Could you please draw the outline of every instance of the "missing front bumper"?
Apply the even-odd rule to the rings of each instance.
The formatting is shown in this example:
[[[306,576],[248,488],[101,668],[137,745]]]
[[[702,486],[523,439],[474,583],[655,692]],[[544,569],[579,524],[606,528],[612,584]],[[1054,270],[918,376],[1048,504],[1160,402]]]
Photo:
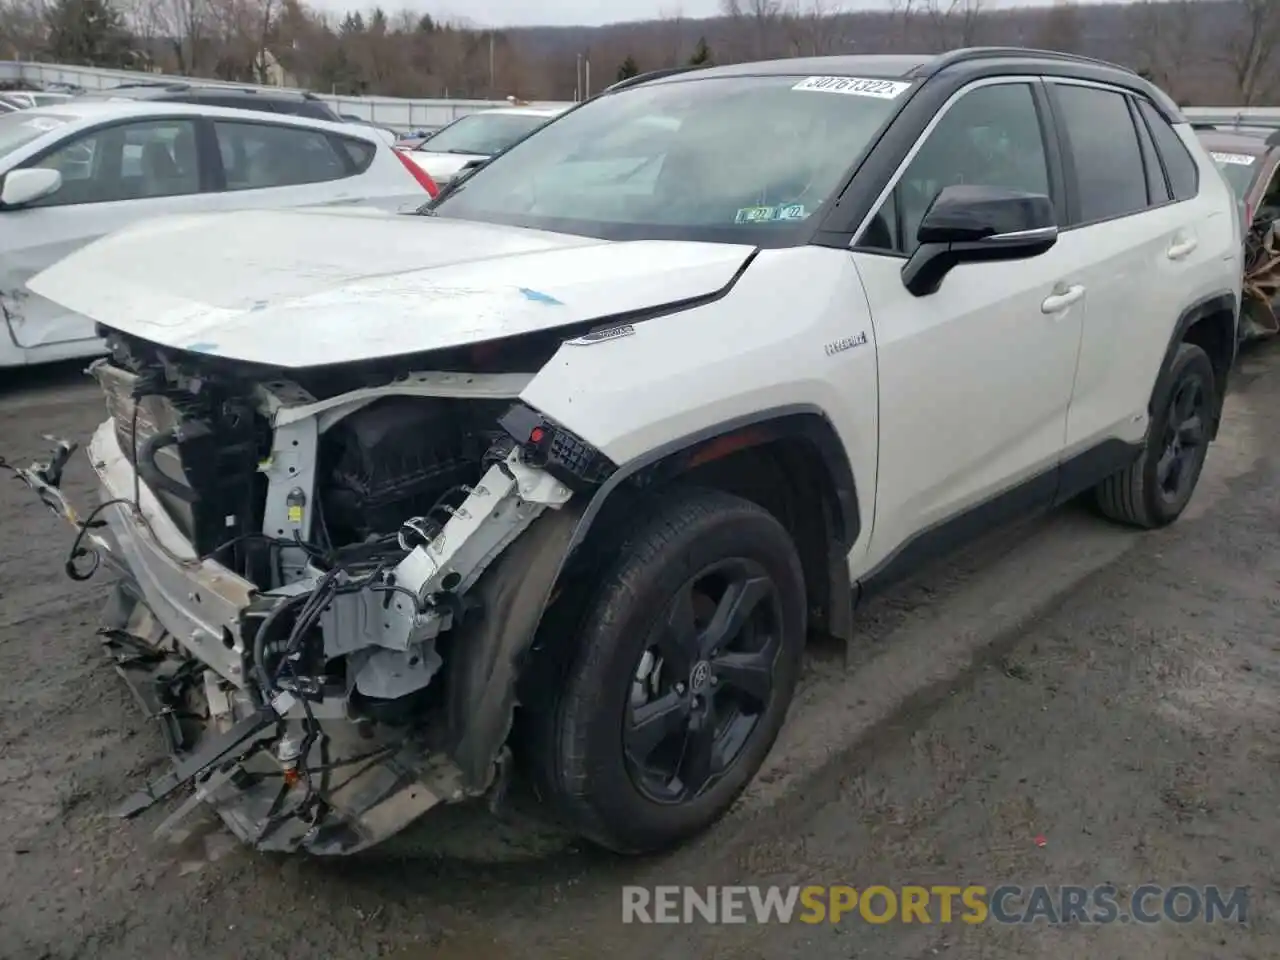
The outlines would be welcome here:
[[[229,713],[218,719],[211,706],[206,668],[185,654],[140,595],[135,581],[117,583],[100,632],[110,658],[148,716],[159,722],[177,762],[174,769],[125,803],[120,814],[131,817],[190,782],[195,791],[156,831],[165,834],[199,803],[208,803],[237,838],[262,851],[344,855],[371,847],[394,835],[438,803],[461,799],[464,793],[456,768],[427,744],[401,731],[339,717],[315,718],[316,739],[304,749],[306,724],[254,705],[247,696],[232,701]]]

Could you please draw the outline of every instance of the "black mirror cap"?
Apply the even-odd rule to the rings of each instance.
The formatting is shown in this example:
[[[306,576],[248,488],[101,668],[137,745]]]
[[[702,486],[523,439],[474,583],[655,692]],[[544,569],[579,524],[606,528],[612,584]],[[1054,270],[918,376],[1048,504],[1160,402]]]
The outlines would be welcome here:
[[[907,290],[916,297],[935,294],[949,272],[961,264],[1029,259],[1045,253],[1056,244],[1058,235],[1055,211],[1050,197],[1002,188],[959,185],[943,189],[925,215],[918,232],[919,245],[902,269],[902,280]]]
[[[919,227],[917,241],[921,244],[975,243],[997,236],[1057,229],[1056,213],[1052,202],[1048,196],[1000,187],[961,184],[944,188],[930,206]]]

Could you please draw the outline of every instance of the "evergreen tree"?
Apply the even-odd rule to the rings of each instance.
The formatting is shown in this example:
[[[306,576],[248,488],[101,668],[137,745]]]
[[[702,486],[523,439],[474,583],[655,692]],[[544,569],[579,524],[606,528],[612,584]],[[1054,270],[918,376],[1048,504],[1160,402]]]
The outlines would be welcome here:
[[[688,62],[692,66],[712,65],[713,63],[711,52],[707,43],[704,37],[699,37],[695,50]]]
[[[617,80],[621,81],[638,75],[639,69],[635,59],[629,54],[620,65],[617,72]]]

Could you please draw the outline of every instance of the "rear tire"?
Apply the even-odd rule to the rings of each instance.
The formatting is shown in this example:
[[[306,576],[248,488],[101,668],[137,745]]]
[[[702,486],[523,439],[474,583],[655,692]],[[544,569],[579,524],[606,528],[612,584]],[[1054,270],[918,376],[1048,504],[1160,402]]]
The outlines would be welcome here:
[[[1133,464],[1103,481],[1095,490],[1096,504],[1103,515],[1115,521],[1144,529],[1153,529],[1171,524],[1181,515],[1195,490],[1207,453],[1212,418],[1216,409],[1216,388],[1212,362],[1201,347],[1182,342],[1167,372],[1169,387],[1162,408],[1154,411],[1143,452]]]
[[[721,816],[757,772],[783,724],[800,668],[806,628],[805,589],[799,557],[785,529],[773,516],[746,500],[710,489],[667,489],[637,520],[578,609],[577,630],[565,622],[568,645],[549,637],[539,653],[551,663],[527,700],[522,723],[527,764],[539,795],[571,830],[612,851],[637,855],[672,847],[700,832]]]

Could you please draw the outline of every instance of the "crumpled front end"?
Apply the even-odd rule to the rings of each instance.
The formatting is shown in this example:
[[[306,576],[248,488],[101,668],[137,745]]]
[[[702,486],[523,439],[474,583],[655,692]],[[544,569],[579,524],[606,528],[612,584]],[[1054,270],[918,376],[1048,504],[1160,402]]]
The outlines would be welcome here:
[[[614,467],[582,441],[517,401],[531,374],[343,371],[284,379],[237,362],[208,360],[115,336],[113,356],[92,365],[111,412],[87,447],[101,486],[102,507],[80,524],[87,552],[121,575],[101,633],[119,671],[147,710],[161,720],[177,759],[174,769],[127,800],[120,814],[130,817],[189,786],[196,788],[162,825],[166,829],[199,803],[209,802],[238,837],[264,850],[352,853],[390,837],[435,805],[501,790],[519,666],[572,543],[582,503]],[[38,469],[24,476],[51,505],[63,503],[55,478]]]

